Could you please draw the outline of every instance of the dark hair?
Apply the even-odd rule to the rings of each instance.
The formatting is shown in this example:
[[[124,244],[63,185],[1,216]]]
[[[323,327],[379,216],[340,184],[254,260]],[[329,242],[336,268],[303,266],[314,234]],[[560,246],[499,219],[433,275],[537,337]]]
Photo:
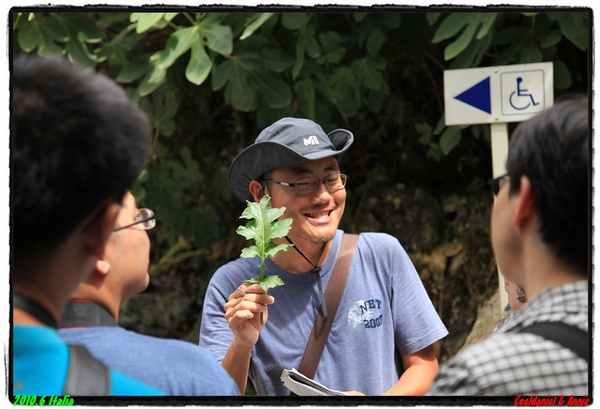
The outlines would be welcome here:
[[[125,193],[135,181],[149,153],[151,130],[148,118],[128,97],[123,89],[111,79],[88,68],[76,65],[57,57],[47,58],[36,56],[21,55],[13,63],[11,78],[11,135],[10,148],[11,164],[10,191],[12,250],[15,258],[41,251],[50,251],[61,243],[83,221],[104,203],[121,202]]]
[[[520,177],[524,175],[530,180],[535,194],[535,207],[540,219],[540,234],[543,240],[552,250],[559,259],[586,272],[589,260],[591,220],[590,216],[591,206],[589,169],[590,145],[590,137],[589,106],[587,96],[577,95],[557,101],[553,107],[520,124],[515,130],[511,138],[508,156],[507,167],[510,180],[510,194],[518,193],[520,186]]]

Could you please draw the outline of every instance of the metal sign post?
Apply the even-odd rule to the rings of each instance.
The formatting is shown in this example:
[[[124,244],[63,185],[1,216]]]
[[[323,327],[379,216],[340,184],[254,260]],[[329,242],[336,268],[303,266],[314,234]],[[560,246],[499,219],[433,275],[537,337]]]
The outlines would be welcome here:
[[[508,123],[525,121],[553,105],[553,67],[551,62],[545,63],[502,66],[452,70],[444,71],[445,126],[458,125],[481,124],[490,123],[492,170],[494,178],[505,174],[509,142]],[[508,301],[501,272],[498,269],[499,281],[500,308],[502,313]]]

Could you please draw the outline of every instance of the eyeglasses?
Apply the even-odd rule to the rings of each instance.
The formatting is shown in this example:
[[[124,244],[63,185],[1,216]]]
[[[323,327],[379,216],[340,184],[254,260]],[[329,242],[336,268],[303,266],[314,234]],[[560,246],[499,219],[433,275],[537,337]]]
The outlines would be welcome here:
[[[279,184],[285,186],[293,187],[296,193],[304,195],[313,193],[317,188],[320,183],[324,183],[329,191],[334,191],[343,189],[345,187],[348,177],[347,175],[338,173],[328,175],[325,179],[320,179],[313,177],[300,178],[293,183],[278,181],[270,179],[262,179],[263,182]]]
[[[138,209],[138,213],[135,218],[135,222],[125,226],[119,227],[112,231],[115,232],[140,224],[144,230],[148,230],[154,228],[156,224],[155,213],[151,210],[146,208]]]
[[[491,184],[493,193],[496,198],[498,194],[499,194],[499,192],[509,180],[510,179],[507,173],[503,175],[492,179]]]

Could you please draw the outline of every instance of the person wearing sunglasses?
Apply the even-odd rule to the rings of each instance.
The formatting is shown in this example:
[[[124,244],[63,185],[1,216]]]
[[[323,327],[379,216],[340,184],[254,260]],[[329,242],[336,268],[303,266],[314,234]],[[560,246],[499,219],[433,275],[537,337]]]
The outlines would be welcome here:
[[[42,397],[69,395],[97,396],[102,395],[136,396],[163,395],[160,391],[104,366],[79,348],[72,349],[60,338],[57,329],[62,312],[71,294],[91,273],[97,260],[102,256],[125,193],[135,182],[150,150],[151,127],[147,116],[130,99],[118,84],[106,76],[58,57],[41,57],[22,54],[11,60],[11,167],[10,211],[11,215],[12,341],[11,345],[12,381],[9,396],[25,395],[36,398],[35,404],[40,404]],[[106,373],[106,377],[84,376],[69,376],[72,362],[87,362]]]
[[[241,284],[256,275],[260,260],[240,258],[223,266],[216,271],[207,288],[201,321],[200,344],[212,352],[237,382],[241,391],[245,391],[249,374],[258,396],[283,396],[291,394],[280,379],[283,369],[299,368],[317,313],[333,323],[314,378],[332,389],[367,395],[422,395],[433,380],[438,365],[434,343],[447,335],[447,330],[437,314],[411,261],[396,238],[382,233],[360,233],[357,247],[337,312],[334,317],[329,312],[324,297],[340,247],[343,231],[338,228],[345,209],[346,186],[350,178],[340,168],[339,159],[355,140],[350,130],[338,129],[326,134],[320,126],[311,120],[298,118],[283,118],[262,131],[253,144],[242,151],[231,163],[228,179],[230,188],[242,202],[259,202],[264,195],[269,195],[271,207],[286,208],[283,217],[293,219],[287,238],[275,240],[281,243],[294,243],[293,247],[265,261],[267,275],[279,275],[286,285],[270,289],[268,295],[257,285]],[[268,317],[263,327],[260,320],[261,313]]]
[[[553,107],[518,125],[511,137],[507,162],[508,174],[492,183],[496,196],[491,215],[491,243],[499,268],[508,281],[522,284],[527,300],[508,322],[486,340],[468,347],[441,368],[429,395],[461,395],[509,396],[512,404],[528,404],[514,397],[565,397],[558,404],[568,403],[569,397],[589,397],[592,392],[588,383],[591,378],[589,367],[590,320],[589,275],[591,271],[591,244],[590,123],[589,116],[590,106],[587,96],[577,95],[558,100]]]
[[[179,340],[157,338],[126,330],[118,325],[120,306],[147,288],[150,278],[148,273],[150,250],[150,241],[147,231],[155,227],[156,219],[153,211],[145,208],[138,209],[134,196],[128,191],[123,202],[123,206],[107,244],[104,255],[96,262],[94,272],[75,291],[62,316],[60,334],[68,344],[85,346],[92,354],[107,365],[133,378],[157,388],[171,396],[240,395],[239,390],[229,375],[210,353],[197,345]]]

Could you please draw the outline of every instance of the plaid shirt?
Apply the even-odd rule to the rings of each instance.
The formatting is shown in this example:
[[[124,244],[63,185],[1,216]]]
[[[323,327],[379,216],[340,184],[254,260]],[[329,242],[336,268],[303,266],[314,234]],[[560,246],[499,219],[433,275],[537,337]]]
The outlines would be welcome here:
[[[589,302],[587,281],[579,281],[551,288],[530,300],[500,329],[485,340],[466,349],[442,366],[428,395],[491,396],[538,396],[542,398],[565,395],[565,401],[570,395],[580,396],[589,395],[588,381],[590,377],[587,362],[570,350],[534,334],[517,333],[520,329],[536,322],[549,321],[561,321],[567,324],[574,325],[589,332]]]

